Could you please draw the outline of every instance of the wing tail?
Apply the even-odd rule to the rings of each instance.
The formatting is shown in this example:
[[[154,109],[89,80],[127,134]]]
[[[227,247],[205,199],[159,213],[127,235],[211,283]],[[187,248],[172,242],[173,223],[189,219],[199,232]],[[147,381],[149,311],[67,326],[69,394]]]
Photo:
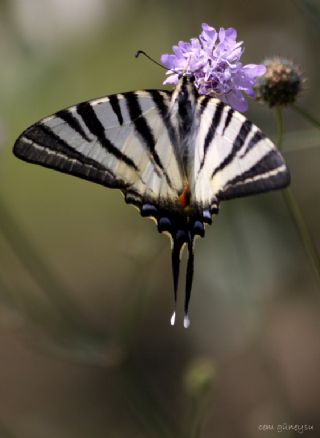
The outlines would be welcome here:
[[[185,315],[184,316],[184,326],[185,328],[189,327],[190,323],[188,312],[189,304],[191,296],[192,284],[193,280],[194,264],[193,239],[194,239],[192,235],[189,233],[188,240],[188,254],[189,252],[188,258],[186,276],[186,283],[185,296],[184,311]]]
[[[174,299],[174,318],[170,321],[173,326],[175,322],[175,312],[177,300],[177,295],[179,279],[180,266],[181,254],[185,243],[184,234],[180,229],[173,235],[172,252],[172,271],[173,277]]]
[[[184,307],[184,327],[187,328],[190,324],[188,312],[192,289],[194,266],[194,253],[193,249],[195,236],[199,236],[204,237],[205,230],[204,223],[211,223],[211,215],[208,217],[209,212],[203,212],[201,216],[189,219],[182,215],[172,215],[168,212],[162,212],[158,210],[154,206],[146,205],[142,209],[142,216],[152,216],[157,220],[159,232],[165,232],[170,235],[172,243],[172,271],[173,279],[174,301],[174,311],[171,320],[171,325],[175,324],[177,298],[179,281],[181,255],[185,246],[187,246],[188,252],[188,258],[186,272],[185,294]]]

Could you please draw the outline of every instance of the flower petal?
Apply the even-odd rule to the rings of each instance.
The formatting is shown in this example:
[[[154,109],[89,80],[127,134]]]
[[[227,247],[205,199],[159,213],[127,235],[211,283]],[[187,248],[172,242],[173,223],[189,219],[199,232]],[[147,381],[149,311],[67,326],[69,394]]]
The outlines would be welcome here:
[[[207,45],[211,47],[214,45],[217,39],[218,34],[214,28],[203,22],[202,27],[203,30],[199,37],[201,42],[205,45]]]
[[[246,71],[246,75],[250,77],[255,78],[259,76],[263,76],[266,72],[266,66],[262,64],[257,64],[259,65],[253,64],[248,64],[244,66],[244,70]]]
[[[223,100],[233,108],[239,112],[243,112],[247,111],[248,107],[248,104],[246,100],[241,92],[235,89],[232,92],[225,96]]]
[[[162,54],[160,60],[161,58],[161,64],[165,66],[165,67],[169,69],[174,68],[175,64],[175,59],[177,58],[173,55],[167,54]]]
[[[179,81],[179,77],[178,74],[174,74],[169,76],[168,76],[163,83],[165,85],[177,85],[178,81]]]
[[[237,31],[233,28],[229,28],[225,30],[225,38],[232,41],[236,41],[237,35]]]

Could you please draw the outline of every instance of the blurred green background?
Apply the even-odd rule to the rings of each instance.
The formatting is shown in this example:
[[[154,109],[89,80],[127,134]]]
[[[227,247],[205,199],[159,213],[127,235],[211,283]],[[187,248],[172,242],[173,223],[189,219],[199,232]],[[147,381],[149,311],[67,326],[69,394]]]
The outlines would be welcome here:
[[[195,276],[191,305],[191,326],[187,331],[182,328],[182,299],[178,307],[178,320],[175,328],[169,325],[173,304],[169,241],[158,233],[152,222],[141,218],[135,209],[124,204],[120,193],[62,174],[18,161],[11,152],[14,141],[25,128],[39,119],[71,104],[107,94],[143,88],[161,88],[164,72],[143,58],[134,60],[136,49],[143,49],[157,59],[178,41],[198,36],[202,21],[217,27],[235,27],[246,46],[244,63],[258,63],[267,56],[279,55],[293,59],[302,69],[307,80],[299,102],[315,116],[320,114],[319,60],[320,42],[320,4],[318,0],[263,0],[259,1],[227,0],[172,1],[131,0],[1,0],[0,5],[0,179],[0,346],[0,438],[201,437],[242,438],[278,436],[277,425],[304,424],[313,426],[314,430],[305,432],[305,436],[320,436],[320,287],[280,192],[224,203],[213,225],[207,228],[206,239],[197,242]],[[292,189],[316,245],[320,251],[320,225],[319,186],[320,138],[319,131],[289,108],[284,111],[284,154],[292,174]],[[269,108],[252,101],[247,115],[272,138],[276,138],[274,115]],[[261,425],[274,425],[274,431],[260,432]],[[183,297],[185,260],[182,267],[181,297]],[[281,437],[297,436],[297,432],[283,431]]]

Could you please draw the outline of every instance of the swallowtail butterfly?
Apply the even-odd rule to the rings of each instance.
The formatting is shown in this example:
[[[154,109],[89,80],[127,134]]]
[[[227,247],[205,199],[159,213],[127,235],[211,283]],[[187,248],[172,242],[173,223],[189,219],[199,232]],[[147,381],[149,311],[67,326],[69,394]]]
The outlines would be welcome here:
[[[149,90],[116,94],[72,106],[44,119],[25,130],[14,144],[14,154],[21,159],[86,179],[110,188],[118,188],[123,192],[126,202],[138,207],[143,217],[153,217],[156,221],[159,232],[166,232],[172,239],[172,263],[174,296],[176,301],[178,285],[180,257],[182,250],[186,245],[189,254],[186,271],[185,310],[184,326],[189,326],[188,312],[193,276],[194,253],[193,249],[195,236],[205,237],[205,224],[212,224],[212,216],[218,213],[219,202],[230,199],[283,188],[289,184],[290,177],[286,164],[274,145],[256,126],[239,113],[216,98],[198,94],[192,76],[182,75],[174,91]],[[175,320],[175,312],[170,320],[173,325]]]

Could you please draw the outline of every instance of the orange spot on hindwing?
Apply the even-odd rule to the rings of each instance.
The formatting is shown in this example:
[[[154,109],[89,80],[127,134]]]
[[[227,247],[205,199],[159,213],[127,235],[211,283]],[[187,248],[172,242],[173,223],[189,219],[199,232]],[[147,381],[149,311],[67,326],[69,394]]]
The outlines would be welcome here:
[[[186,185],[182,193],[179,197],[179,202],[181,206],[185,209],[187,209],[191,204],[191,195],[190,190],[188,185]]]

